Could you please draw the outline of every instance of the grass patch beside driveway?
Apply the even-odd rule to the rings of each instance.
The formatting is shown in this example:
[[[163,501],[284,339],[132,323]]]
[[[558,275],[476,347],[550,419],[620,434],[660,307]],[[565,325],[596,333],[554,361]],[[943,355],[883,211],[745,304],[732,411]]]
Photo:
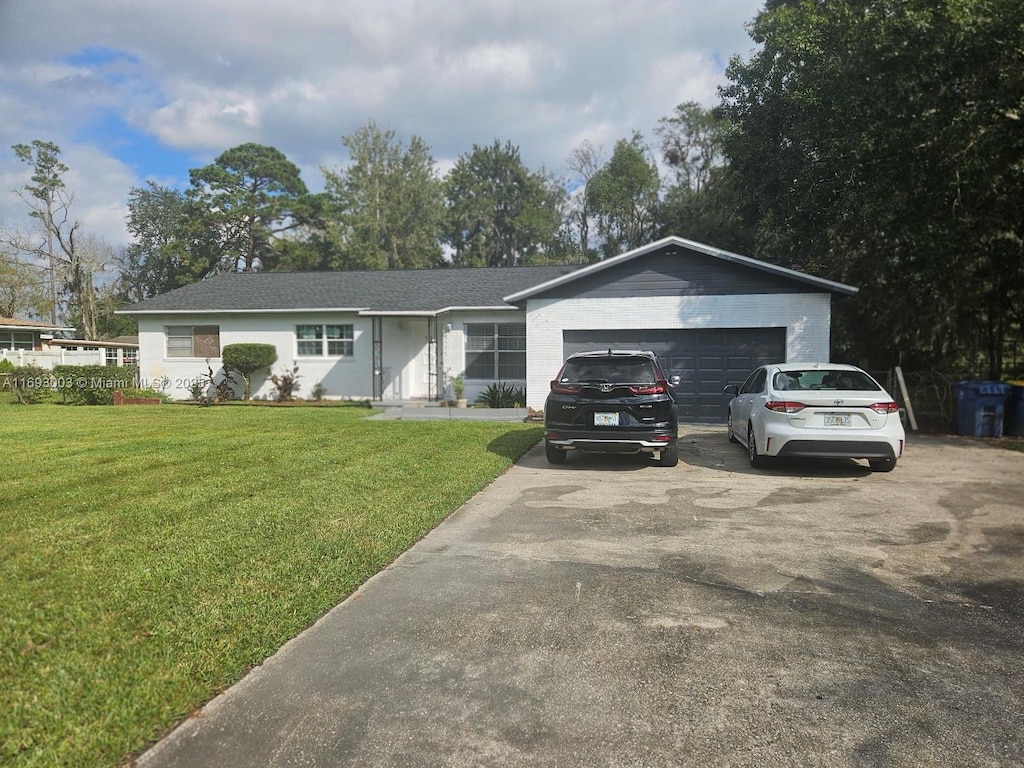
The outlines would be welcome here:
[[[338,408],[253,408],[0,406],[6,463],[0,494],[0,586],[4,600],[0,632],[0,763],[21,766],[113,766],[240,677],[377,572],[511,464],[542,437],[535,425],[459,421],[413,422],[364,421],[365,410]]]

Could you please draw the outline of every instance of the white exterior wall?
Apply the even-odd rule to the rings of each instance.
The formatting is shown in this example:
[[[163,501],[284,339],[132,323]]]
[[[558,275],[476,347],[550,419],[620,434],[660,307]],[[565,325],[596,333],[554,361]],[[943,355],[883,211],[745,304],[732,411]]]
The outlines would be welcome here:
[[[190,383],[208,374],[205,359],[167,357],[165,326],[219,326],[221,350],[230,343],[269,343],[276,347],[278,358],[271,371],[254,374],[251,394],[255,399],[270,398],[273,386],[269,379],[269,374],[290,371],[297,361],[299,380],[298,396],[308,397],[318,382],[324,385],[327,397],[369,399],[372,393],[372,320],[354,314],[308,313],[285,313],[243,314],[202,315],[185,315],[139,316],[139,357],[141,386],[156,388],[165,377],[169,382],[163,391],[174,399],[190,399]],[[352,324],[354,333],[354,354],[351,358],[298,356],[295,326],[302,324]],[[221,369],[221,359],[209,360],[215,374]],[[241,395],[241,381],[236,392]]]
[[[831,297],[827,294],[773,294],[676,297],[594,298],[556,300],[546,299],[529,299],[527,309],[527,402],[529,407],[542,408],[549,389],[549,384],[563,362],[563,330],[688,329],[786,327],[786,361],[828,361],[830,349]]]
[[[426,317],[416,316],[382,317],[382,334],[383,400],[423,399],[429,396],[430,357],[429,338],[429,322]],[[368,365],[372,367],[372,327],[368,335]],[[368,378],[366,382],[372,394],[372,380]],[[367,323],[371,323],[371,318],[364,318]]]
[[[461,311],[444,314],[438,318],[438,333],[440,342],[443,346],[443,355],[445,374],[445,380],[442,385],[442,394],[447,399],[455,398],[450,383],[452,379],[465,374],[466,325],[472,323],[527,323],[527,312],[509,310],[499,311]],[[471,403],[491,384],[495,383],[494,379],[482,380],[468,380],[464,378],[464,398]],[[527,387],[527,379],[504,380],[501,382],[518,388]],[[527,366],[529,371],[529,350]]]

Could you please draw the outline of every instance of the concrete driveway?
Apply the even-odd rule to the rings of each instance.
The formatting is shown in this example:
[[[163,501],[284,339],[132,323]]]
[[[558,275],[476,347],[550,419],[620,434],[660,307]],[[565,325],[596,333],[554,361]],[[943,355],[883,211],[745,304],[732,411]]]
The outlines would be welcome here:
[[[141,758],[141,766],[784,766],[1024,766],[1024,455],[966,439],[911,436],[908,453],[891,474],[873,474],[853,462],[788,462],[759,472],[748,469],[743,449],[726,443],[724,428],[682,426],[680,466],[668,470],[627,458],[571,456],[564,467],[548,466],[539,447],[358,592]]]

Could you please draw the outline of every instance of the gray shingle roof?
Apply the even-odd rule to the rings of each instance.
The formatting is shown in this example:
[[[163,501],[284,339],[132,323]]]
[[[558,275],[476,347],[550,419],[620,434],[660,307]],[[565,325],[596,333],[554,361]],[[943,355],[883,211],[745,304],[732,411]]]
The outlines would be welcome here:
[[[135,304],[122,311],[126,313],[274,311],[312,309],[361,309],[376,312],[434,312],[450,307],[488,307],[509,306],[504,297],[563,276],[580,267],[574,265],[532,267],[326,272],[267,272],[222,274]]]

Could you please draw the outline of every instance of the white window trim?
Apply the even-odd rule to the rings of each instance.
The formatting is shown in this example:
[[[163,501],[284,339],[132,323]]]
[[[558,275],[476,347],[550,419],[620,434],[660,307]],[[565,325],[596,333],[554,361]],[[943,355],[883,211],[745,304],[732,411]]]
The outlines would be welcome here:
[[[350,360],[355,358],[355,327],[353,323],[298,323],[295,327],[295,345],[294,350],[296,360],[303,359],[327,359]],[[318,329],[319,337],[311,339],[300,338],[298,328],[310,327]],[[331,342],[347,343],[352,352],[349,353],[329,353]],[[300,343],[310,344],[315,342],[319,344],[320,352],[313,354],[300,352]],[[340,328],[344,334],[346,328],[349,335],[333,338],[327,336],[327,328]]]

